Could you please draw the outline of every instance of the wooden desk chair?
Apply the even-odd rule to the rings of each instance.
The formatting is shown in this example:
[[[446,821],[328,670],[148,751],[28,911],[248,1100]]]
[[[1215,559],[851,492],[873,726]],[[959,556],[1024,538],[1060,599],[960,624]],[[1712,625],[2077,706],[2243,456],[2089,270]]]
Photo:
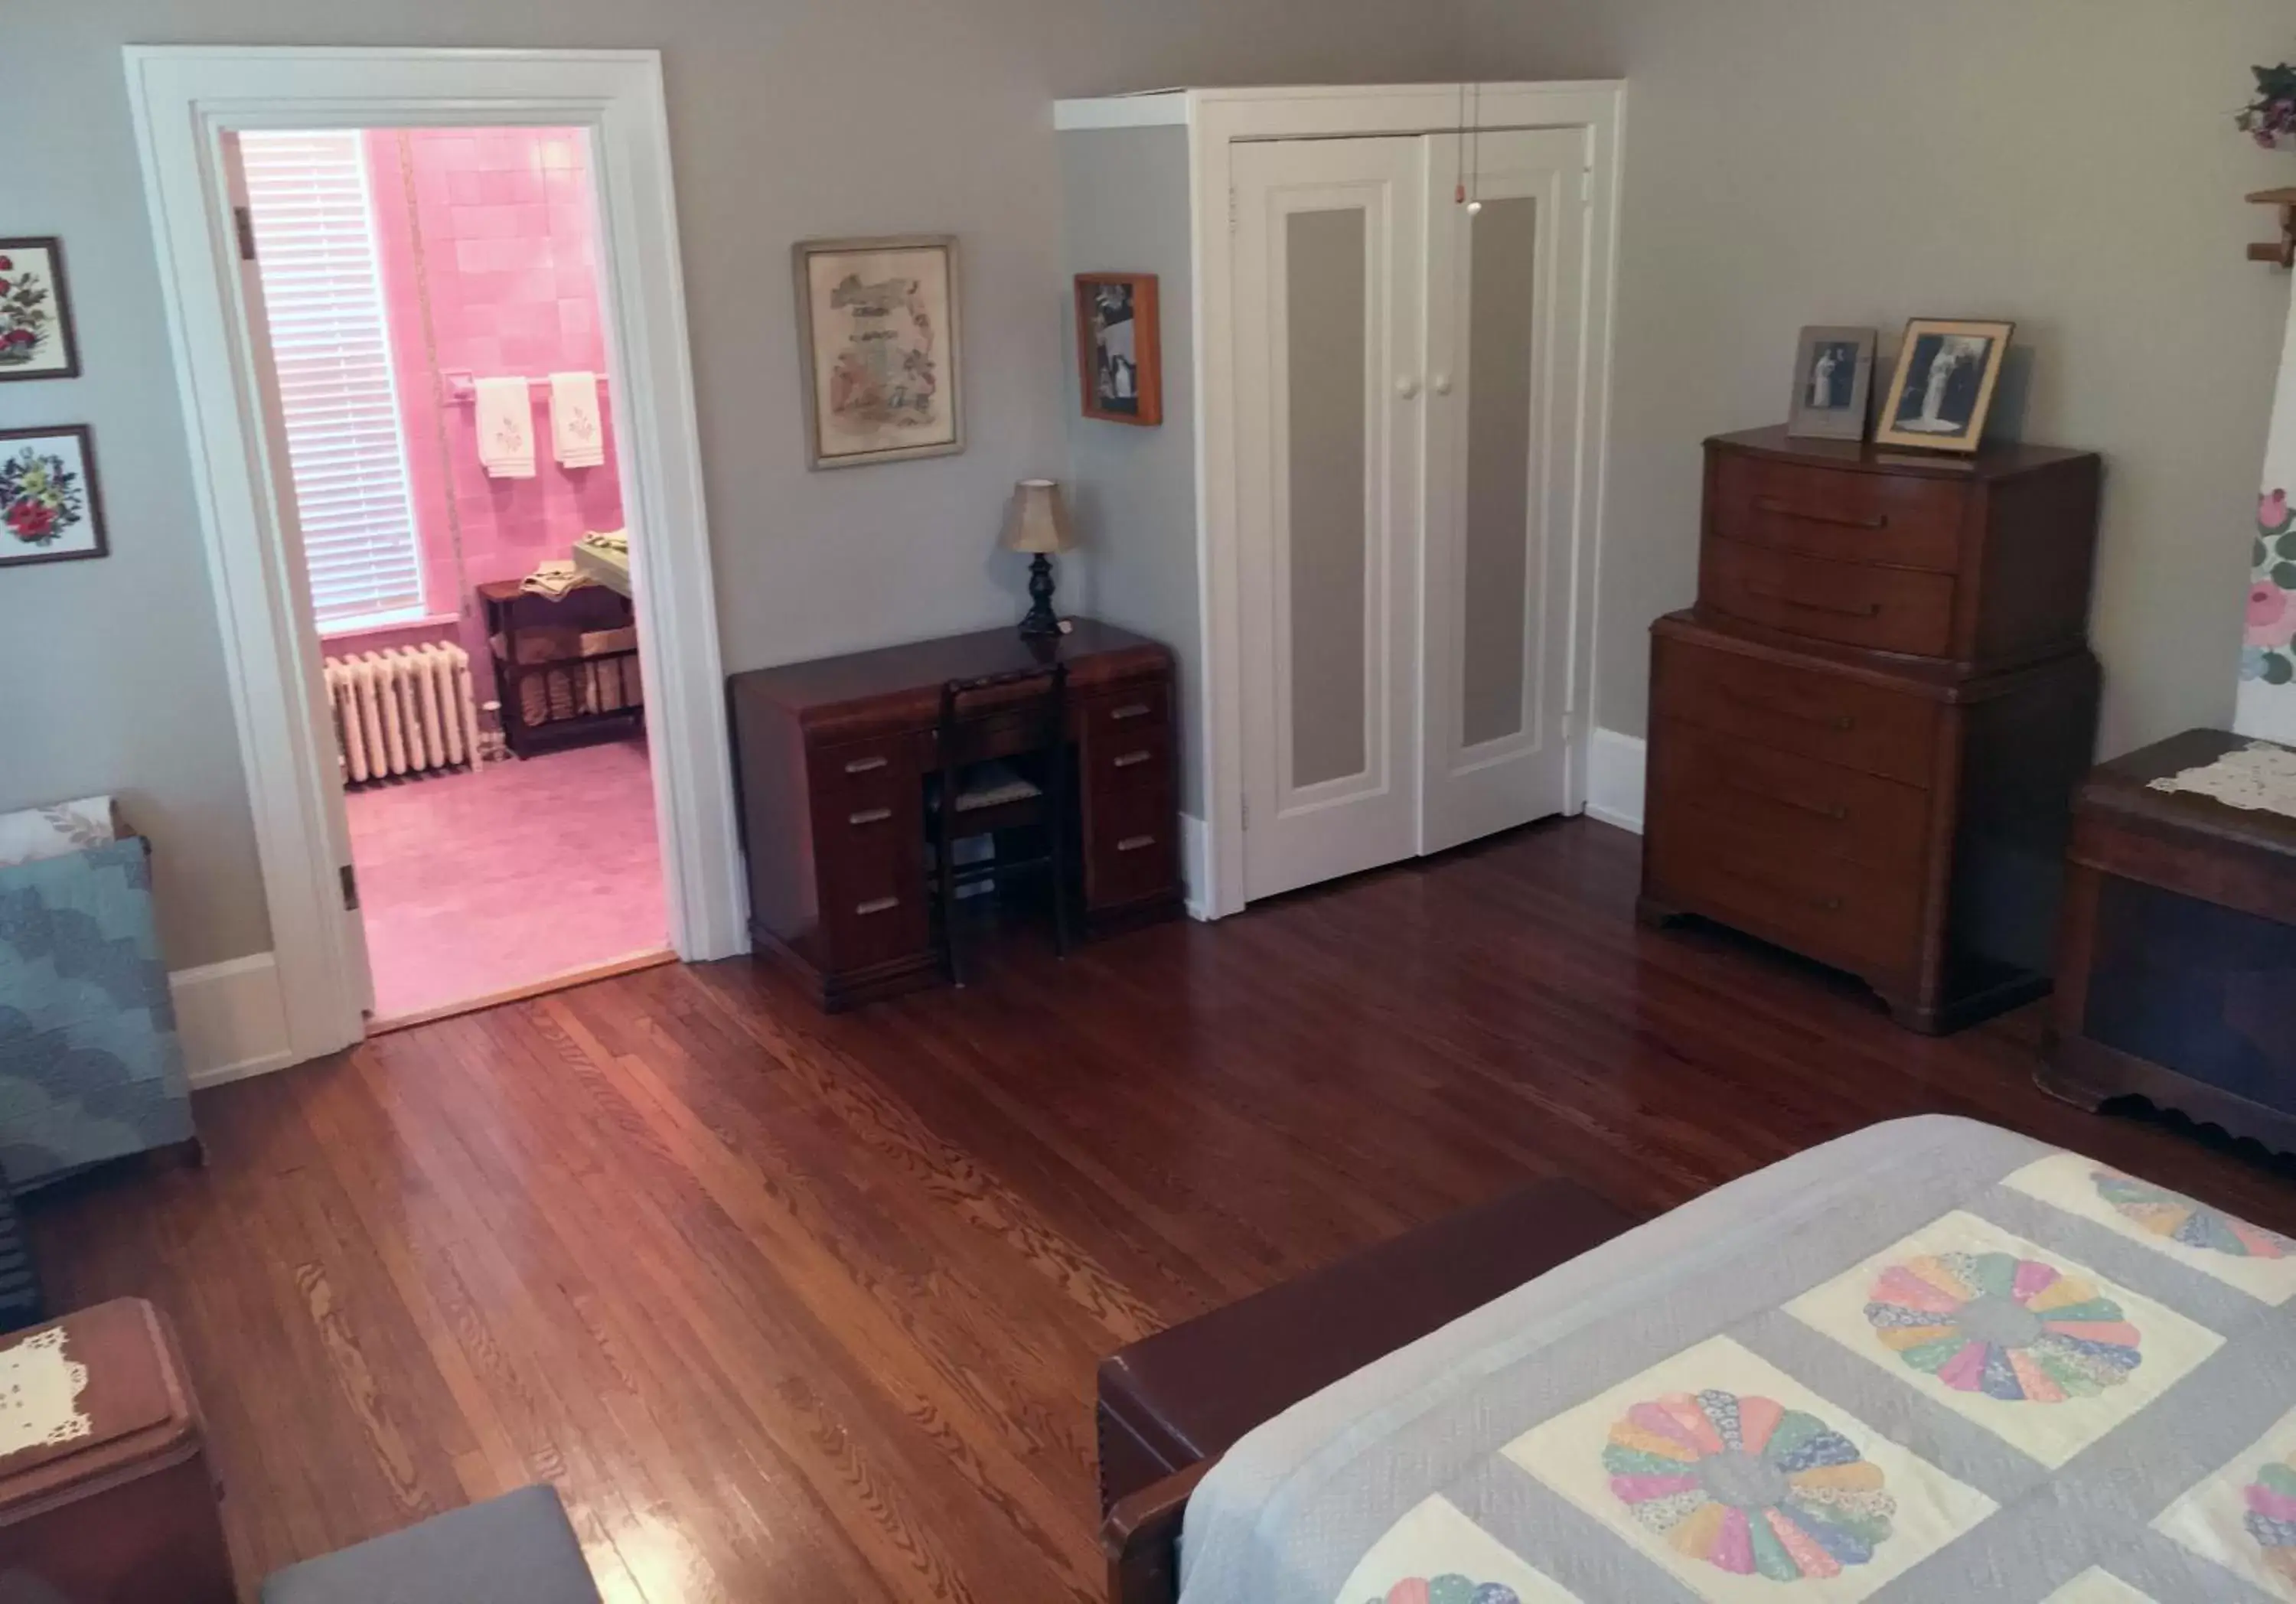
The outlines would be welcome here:
[[[964,984],[955,918],[959,888],[992,879],[1043,872],[1050,874],[1056,951],[1064,955],[1070,946],[1070,785],[1066,722],[1066,665],[1058,662],[943,683],[937,729],[937,775],[927,797],[935,852],[928,879],[939,910],[939,943],[942,967],[954,985]],[[982,860],[958,865],[953,856],[957,842],[985,838],[996,841],[998,850]],[[1036,837],[1036,850],[1016,857],[1002,853],[1006,831],[1029,831]],[[1015,692],[1034,682],[1043,684],[1041,694],[1016,699]]]

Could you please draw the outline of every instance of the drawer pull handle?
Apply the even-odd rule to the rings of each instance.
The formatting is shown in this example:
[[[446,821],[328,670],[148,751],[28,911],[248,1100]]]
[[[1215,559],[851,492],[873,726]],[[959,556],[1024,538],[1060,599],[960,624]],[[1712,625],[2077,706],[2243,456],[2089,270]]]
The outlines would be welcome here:
[[[848,760],[844,765],[844,772],[849,774],[857,774],[887,767],[890,762],[887,757],[881,755]]]
[[[1150,834],[1141,834],[1122,839],[1116,845],[1116,850],[1120,853],[1128,853],[1155,845],[1156,837]]]
[[[1152,710],[1152,706],[1144,701],[1127,704],[1111,709],[1109,715],[1110,722],[1122,722],[1148,716]]]
[[[1136,765],[1149,761],[1152,755],[1151,750],[1144,749],[1119,755],[1113,758],[1111,766],[1119,769]]]
[[[1747,586],[1748,593],[1756,598],[1805,610],[1822,612],[1849,618],[1872,618],[1878,617],[1882,610],[1880,602],[1868,602],[1853,606],[1808,601],[1751,585]]]
[[[1850,732],[1857,726],[1854,716],[1844,714],[1830,716],[1811,714],[1772,705],[1724,688],[1720,692],[1725,699],[1759,712],[1843,732]]]
[[[890,807],[876,807],[853,812],[849,816],[849,824],[854,826],[863,826],[886,821],[893,815]]]
[[[1756,498],[1754,504],[1759,511],[1775,516],[1843,528],[1879,532],[1889,528],[1890,520],[1887,515],[1857,518],[1812,511],[1794,507],[1775,497],[1762,496]]]
[[[1812,899],[1813,905],[1819,910],[1831,912],[1841,911],[1844,900],[1839,896],[1833,896]]]
[[[1726,788],[1749,797],[1801,811],[1837,822],[1845,822],[1849,816],[1849,809],[1842,804],[1819,804],[1777,794],[1758,788],[1733,782],[1726,782]]]
[[[869,916],[893,910],[899,905],[900,900],[898,896],[886,896],[856,904],[854,912],[858,916]]]

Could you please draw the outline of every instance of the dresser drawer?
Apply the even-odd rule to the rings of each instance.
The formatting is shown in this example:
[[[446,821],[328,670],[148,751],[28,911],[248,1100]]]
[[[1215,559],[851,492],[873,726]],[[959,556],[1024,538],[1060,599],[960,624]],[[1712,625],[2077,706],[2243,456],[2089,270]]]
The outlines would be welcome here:
[[[1702,557],[1701,605],[1793,634],[1877,650],[1926,656],[1943,656],[1950,651],[1955,581],[1949,575],[1831,561],[1729,540],[1705,541]]]
[[[1890,474],[1847,471],[1724,453],[1716,458],[1710,509],[1712,535],[1731,540],[1838,561],[1954,572],[1962,565],[1961,531],[1971,492],[1952,481]]]
[[[1775,839],[1789,839],[1800,850],[1891,871],[1914,867],[1923,861],[1931,806],[1931,793],[1915,786],[1703,731],[1676,720],[1664,720],[1651,740],[1650,811],[1698,810]]]
[[[1175,894],[1178,888],[1177,817],[1169,787],[1149,786],[1118,788],[1088,796],[1085,835],[1085,891],[1087,906],[1095,910],[1111,908],[1152,897]]]
[[[1923,787],[1931,784],[1939,715],[1938,705],[1918,696],[1892,692],[1824,669],[1772,662],[1660,634],[1653,638],[1652,712],[1654,719],[1677,719],[1723,735]]]
[[[1647,842],[1649,882],[1659,898],[1685,912],[1702,914],[1825,963],[1866,975],[1909,976],[1919,968],[1923,874],[1917,863],[1891,872],[1804,850],[1795,833],[1754,828],[1689,808],[1675,807],[1652,814]]]

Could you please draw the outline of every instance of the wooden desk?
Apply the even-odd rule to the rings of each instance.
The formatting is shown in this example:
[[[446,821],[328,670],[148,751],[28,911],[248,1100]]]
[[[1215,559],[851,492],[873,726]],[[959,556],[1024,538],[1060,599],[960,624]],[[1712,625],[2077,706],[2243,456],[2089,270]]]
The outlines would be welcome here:
[[[942,683],[1060,659],[1069,667],[1069,730],[1075,754],[1084,925],[1091,932],[1170,915],[1180,906],[1172,656],[1163,645],[1111,626],[1079,618],[1068,635],[1029,642],[1009,627],[734,675],[727,683],[754,941],[793,962],[829,1011],[938,981],[926,882],[923,778],[939,765],[936,727]],[[967,725],[963,761],[1004,755],[1006,729],[1021,722],[990,697]]]

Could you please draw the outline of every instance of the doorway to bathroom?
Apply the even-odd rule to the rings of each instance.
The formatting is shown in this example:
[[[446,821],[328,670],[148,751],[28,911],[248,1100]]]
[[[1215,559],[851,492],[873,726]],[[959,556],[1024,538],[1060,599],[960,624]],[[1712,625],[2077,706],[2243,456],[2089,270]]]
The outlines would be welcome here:
[[[320,646],[309,690],[325,735],[321,759],[344,793],[357,944],[365,947],[370,1034],[672,958],[648,734],[636,591],[618,457],[611,321],[600,290],[601,257],[589,130],[576,126],[244,129],[223,145],[243,254],[254,262],[248,306],[268,434],[283,452],[308,623]]]

